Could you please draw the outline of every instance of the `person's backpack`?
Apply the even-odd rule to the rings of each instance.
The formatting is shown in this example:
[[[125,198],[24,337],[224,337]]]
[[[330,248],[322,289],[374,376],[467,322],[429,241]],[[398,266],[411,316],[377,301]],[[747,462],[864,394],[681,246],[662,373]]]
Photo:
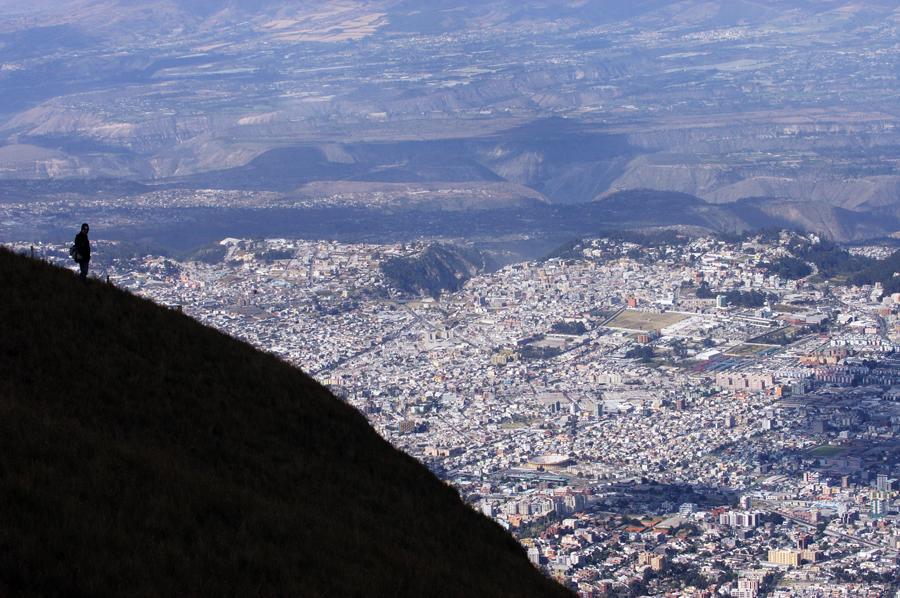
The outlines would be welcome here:
[[[76,245],[73,244],[70,248],[69,250],[69,254],[72,259],[77,262],[81,261],[80,260],[80,256],[76,248]]]

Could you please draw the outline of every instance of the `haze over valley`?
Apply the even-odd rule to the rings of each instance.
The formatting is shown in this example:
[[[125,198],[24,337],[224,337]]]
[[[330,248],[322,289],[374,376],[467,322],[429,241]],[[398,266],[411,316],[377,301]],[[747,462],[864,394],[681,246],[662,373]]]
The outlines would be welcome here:
[[[900,12],[895,2],[775,1],[713,3],[698,0],[626,2],[403,2],[226,2],[71,0],[61,3],[0,3],[0,238],[52,237],[68,226],[71,207],[108,220],[108,230],[123,238],[161,240],[162,229],[192,220],[168,208],[234,209],[234,193],[251,209],[289,208],[276,219],[283,227],[310,221],[308,210],[323,209],[355,231],[342,209],[364,210],[357,227],[362,235],[387,210],[414,211],[440,224],[444,210],[516,210],[528,224],[503,231],[513,237],[559,239],[586,231],[551,225],[542,213],[549,205],[595,230],[617,226],[689,224],[713,230],[740,230],[762,226],[788,226],[817,231],[839,240],[889,236],[898,229],[898,162],[897,29]],[[698,199],[686,214],[611,220],[609,211],[596,222],[564,206],[600,204],[630,189],[678,192]],[[254,226],[272,215],[252,212],[248,219],[220,212],[211,218]],[[428,233],[451,238],[458,233],[451,218]],[[213,240],[213,234],[189,241],[195,246]],[[401,227],[408,238],[421,234],[412,227]]]

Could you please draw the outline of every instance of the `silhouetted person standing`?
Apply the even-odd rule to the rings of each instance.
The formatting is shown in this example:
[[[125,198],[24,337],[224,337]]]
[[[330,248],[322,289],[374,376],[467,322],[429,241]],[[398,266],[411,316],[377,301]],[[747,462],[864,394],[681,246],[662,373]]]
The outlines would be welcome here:
[[[75,253],[74,258],[80,267],[80,276],[83,281],[87,280],[90,258],[91,260],[91,249],[88,237],[89,225],[85,223],[82,224],[80,232],[76,235],[74,245]]]

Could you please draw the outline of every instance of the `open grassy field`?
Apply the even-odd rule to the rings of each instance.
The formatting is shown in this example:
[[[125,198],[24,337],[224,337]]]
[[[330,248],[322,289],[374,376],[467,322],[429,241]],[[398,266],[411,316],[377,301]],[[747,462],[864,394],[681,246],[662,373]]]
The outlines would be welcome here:
[[[606,325],[607,327],[648,332],[654,330],[660,330],[667,327],[687,319],[688,315],[671,312],[661,313],[629,309],[624,311]]]

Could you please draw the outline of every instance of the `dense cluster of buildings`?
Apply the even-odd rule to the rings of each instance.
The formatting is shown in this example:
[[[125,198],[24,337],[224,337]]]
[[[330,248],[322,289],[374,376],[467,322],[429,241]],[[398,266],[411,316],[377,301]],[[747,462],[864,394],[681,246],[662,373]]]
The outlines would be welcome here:
[[[470,279],[460,291],[436,299],[403,297],[379,268],[386,259],[420,252],[422,245],[347,245],[334,242],[224,239],[211,263],[173,261],[153,256],[105,261],[99,245],[97,268],[115,284],[153,298],[299,365],[361,411],[385,438],[421,460],[458,489],[467,501],[521,538],[533,562],[586,596],[658,594],[709,596],[889,596],[900,588],[900,381],[895,349],[900,340],[899,297],[885,296],[875,287],[833,286],[814,275],[792,281],[772,273],[771,265],[790,254],[791,234],[777,238],[727,242],[711,238],[679,238],[661,243],[637,243],[611,239],[588,239],[562,258],[511,265]],[[61,255],[62,248],[39,247],[41,255]]]

